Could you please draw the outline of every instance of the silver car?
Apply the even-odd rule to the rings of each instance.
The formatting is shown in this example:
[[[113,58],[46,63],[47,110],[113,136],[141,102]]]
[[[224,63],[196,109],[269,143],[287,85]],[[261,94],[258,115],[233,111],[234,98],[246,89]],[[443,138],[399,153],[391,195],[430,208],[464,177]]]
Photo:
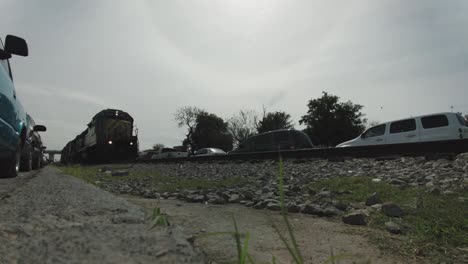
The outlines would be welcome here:
[[[200,149],[195,152],[195,156],[212,156],[221,155],[225,155],[228,154],[224,151],[220,149],[216,148],[203,148],[201,149]]]

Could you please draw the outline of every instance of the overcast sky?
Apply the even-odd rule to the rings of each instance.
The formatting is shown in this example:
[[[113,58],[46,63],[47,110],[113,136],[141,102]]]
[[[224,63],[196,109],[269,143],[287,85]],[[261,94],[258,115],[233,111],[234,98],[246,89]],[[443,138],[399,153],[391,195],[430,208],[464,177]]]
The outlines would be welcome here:
[[[390,0],[344,1],[206,0],[181,1],[131,0],[126,1],[0,0],[2,15],[0,21],[0,35],[12,34],[24,37],[29,43],[30,57],[15,57],[11,60],[18,95],[28,113],[49,129],[42,137],[49,149],[60,149],[84,129],[95,113],[106,108],[122,109],[133,116],[139,129],[140,149],[148,148],[155,143],[162,143],[168,146],[181,145],[185,130],[176,126],[172,116],[178,107],[194,105],[227,119],[241,109],[261,110],[264,104],[269,111],[281,110],[290,113],[299,129],[298,120],[306,113],[308,100],[320,97],[323,90],[362,105],[368,119],[382,122],[414,115],[453,110],[468,114],[468,1]]]

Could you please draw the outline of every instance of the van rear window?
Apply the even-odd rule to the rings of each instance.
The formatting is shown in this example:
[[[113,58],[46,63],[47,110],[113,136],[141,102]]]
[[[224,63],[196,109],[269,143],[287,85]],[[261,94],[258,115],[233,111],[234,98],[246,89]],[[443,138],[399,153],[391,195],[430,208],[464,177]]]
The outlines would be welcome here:
[[[390,132],[391,134],[407,132],[416,130],[416,124],[415,119],[409,119],[405,120],[394,122],[390,125]]]
[[[457,114],[458,115],[456,115],[459,122],[462,126],[468,126],[468,124],[467,120],[465,120],[462,116]]]
[[[447,115],[436,115],[432,116],[422,117],[421,120],[423,128],[426,129],[441,127],[444,127],[449,125],[448,118],[445,116]]]

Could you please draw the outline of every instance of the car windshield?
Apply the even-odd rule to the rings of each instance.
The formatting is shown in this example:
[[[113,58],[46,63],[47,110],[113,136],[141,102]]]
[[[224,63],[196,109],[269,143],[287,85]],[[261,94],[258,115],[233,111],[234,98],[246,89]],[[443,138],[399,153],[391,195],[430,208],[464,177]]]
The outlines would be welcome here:
[[[468,120],[462,117],[462,116],[458,114],[456,115],[459,122],[462,126],[467,126],[468,128]]]

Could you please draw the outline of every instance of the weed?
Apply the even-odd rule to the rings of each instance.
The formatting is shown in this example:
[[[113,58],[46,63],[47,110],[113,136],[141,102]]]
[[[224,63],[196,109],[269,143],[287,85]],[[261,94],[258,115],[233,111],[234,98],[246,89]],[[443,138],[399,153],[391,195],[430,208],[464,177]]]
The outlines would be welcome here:
[[[153,209],[153,213],[150,219],[152,223],[151,227],[149,228],[151,229],[155,228],[157,226],[169,226],[170,224],[167,218],[167,214],[161,212],[161,209],[158,207]]]

